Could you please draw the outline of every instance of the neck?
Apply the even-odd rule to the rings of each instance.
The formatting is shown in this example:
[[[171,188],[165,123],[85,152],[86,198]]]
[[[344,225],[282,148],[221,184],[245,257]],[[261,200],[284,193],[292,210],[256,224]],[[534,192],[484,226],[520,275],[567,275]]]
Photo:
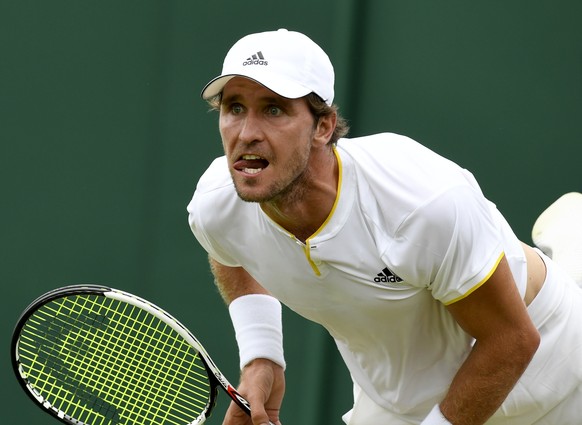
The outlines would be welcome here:
[[[339,169],[338,162],[334,152],[330,149],[328,154],[321,158],[314,158],[314,164],[310,164],[308,170],[291,190],[275,199],[260,204],[263,211],[273,220],[292,234],[298,239],[304,242],[320,228],[330,214],[336,199],[338,189]]]

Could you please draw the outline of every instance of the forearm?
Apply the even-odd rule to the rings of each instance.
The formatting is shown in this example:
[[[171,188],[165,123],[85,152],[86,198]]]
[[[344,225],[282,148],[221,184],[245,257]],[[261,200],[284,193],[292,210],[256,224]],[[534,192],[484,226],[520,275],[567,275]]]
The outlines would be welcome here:
[[[285,388],[285,380],[284,376],[285,364],[283,345],[281,303],[241,267],[228,267],[208,257],[216,285],[223,299],[228,306],[239,350],[241,378],[238,390],[249,402],[251,406],[252,423],[267,423],[269,419],[273,423],[280,425],[279,413]],[[248,419],[235,403],[231,403],[224,420],[224,425],[250,423]]]
[[[525,370],[532,357],[536,347],[535,337],[522,338],[520,343],[516,343],[515,336],[509,336],[505,338],[499,338],[495,341],[484,343],[477,343],[453,380],[446,396],[440,404],[440,410],[450,423],[468,425],[482,425],[497,411]]]
[[[465,332],[474,337],[476,342],[467,358],[460,367],[452,381],[447,394],[440,404],[440,410],[451,424],[458,425],[480,425],[485,423],[499,408],[527,367],[540,344],[540,335],[530,319],[526,307],[516,286],[507,261],[503,256],[497,268],[486,282],[468,296],[447,306],[449,312]]]
[[[269,294],[266,290],[241,267],[227,267],[210,258],[211,269],[214,275],[216,284],[225,302],[228,306],[239,349],[240,366],[241,370],[254,359],[268,359],[285,369],[285,362],[283,349],[282,318],[282,311],[280,302]]]

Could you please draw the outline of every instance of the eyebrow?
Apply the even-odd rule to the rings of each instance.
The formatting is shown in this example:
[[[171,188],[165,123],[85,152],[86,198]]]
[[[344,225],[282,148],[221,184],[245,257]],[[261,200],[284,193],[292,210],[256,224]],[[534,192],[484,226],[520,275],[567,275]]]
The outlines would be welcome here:
[[[227,97],[221,96],[221,104],[228,104],[239,101],[241,97],[240,95],[232,95]]]

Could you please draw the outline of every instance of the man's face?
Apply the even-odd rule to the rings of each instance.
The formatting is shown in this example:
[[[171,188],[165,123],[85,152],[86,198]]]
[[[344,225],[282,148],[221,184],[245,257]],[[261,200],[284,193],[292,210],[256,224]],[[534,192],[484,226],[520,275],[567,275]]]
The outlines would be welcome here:
[[[241,199],[251,202],[263,202],[274,201],[301,191],[302,184],[308,176],[308,167],[315,126],[315,121],[305,99],[288,99],[280,96],[261,85],[243,77],[236,77],[229,81],[224,88],[220,110],[219,128],[230,172],[237,192]]]

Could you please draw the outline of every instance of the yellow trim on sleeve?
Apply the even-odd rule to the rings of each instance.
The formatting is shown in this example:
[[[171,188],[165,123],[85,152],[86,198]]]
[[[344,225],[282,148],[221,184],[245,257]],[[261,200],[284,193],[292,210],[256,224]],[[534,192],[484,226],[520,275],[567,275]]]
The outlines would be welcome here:
[[[490,272],[486,275],[484,279],[477,284],[467,292],[463,295],[448,302],[442,304],[446,305],[450,305],[467,297],[479,288],[486,282],[488,281],[491,276],[496,270],[500,262],[506,253],[502,252],[498,259],[496,261]]]

